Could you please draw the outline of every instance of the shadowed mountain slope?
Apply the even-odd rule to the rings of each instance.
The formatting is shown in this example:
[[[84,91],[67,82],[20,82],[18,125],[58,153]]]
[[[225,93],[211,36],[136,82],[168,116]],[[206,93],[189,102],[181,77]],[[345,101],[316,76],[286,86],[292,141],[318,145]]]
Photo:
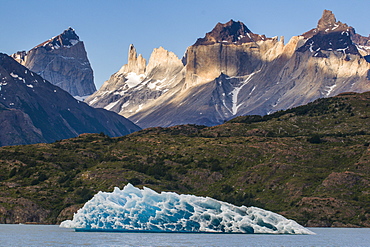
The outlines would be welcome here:
[[[10,145],[28,144],[42,142],[52,142],[60,139],[64,139],[74,137],[82,133],[98,133],[103,132],[111,136],[119,136],[131,133],[140,129],[140,128],[128,120],[118,114],[101,109],[95,109],[82,102],[75,99],[69,94],[58,87],[51,84],[38,75],[18,63],[12,58],[5,54],[0,54],[0,124],[1,128],[0,139],[0,146]]]

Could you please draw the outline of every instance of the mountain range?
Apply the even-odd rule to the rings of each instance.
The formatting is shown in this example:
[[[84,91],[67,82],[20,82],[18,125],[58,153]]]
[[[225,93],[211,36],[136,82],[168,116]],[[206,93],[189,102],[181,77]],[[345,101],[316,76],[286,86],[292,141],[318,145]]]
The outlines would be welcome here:
[[[240,115],[263,115],[305,104],[320,98],[333,96],[343,92],[362,92],[370,90],[370,37],[365,37],[356,33],[354,28],[337,20],[331,11],[325,10],[316,27],[300,35],[292,37],[285,45],[284,38],[269,38],[264,35],[255,34],[242,23],[231,20],[224,24],[218,23],[213,30],[187,48],[185,55],[181,60],[173,53],[162,48],[154,49],[148,63],[142,56],[138,55],[133,45],[129,47],[128,63],[106,81],[100,89],[86,99],[87,103],[94,107],[104,108],[121,114],[143,128],[158,126],[167,127],[181,124],[216,125]]]
[[[161,47],[154,49],[148,62],[142,56],[138,55],[134,46],[130,45],[128,55],[128,62],[96,91],[93,80],[93,74],[83,43],[73,28],[69,28],[62,33],[36,46],[30,50],[15,53],[10,56],[29,70],[21,69],[37,75],[68,92],[78,99],[86,98],[85,102],[96,108],[101,108],[118,113],[143,128],[160,126],[164,127],[185,124],[194,124],[210,126],[219,124],[240,115],[263,115],[309,103],[318,98],[329,97],[344,92],[362,92],[370,90],[370,37],[365,37],[356,33],[354,28],[337,20],[331,11],[325,10],[316,28],[294,37],[286,45],[283,38],[269,38],[264,35],[255,34],[241,22],[232,20],[224,24],[218,23],[213,30],[190,46],[182,59]],[[33,84],[33,79],[24,74],[16,74],[28,85]],[[42,141],[26,137],[32,139],[12,142],[14,144],[24,144]],[[6,82],[17,78],[9,76],[3,78],[2,86],[14,84]],[[55,104],[55,102],[43,102],[38,98],[32,99],[42,106]],[[119,132],[109,128],[102,131],[116,136]],[[53,118],[46,118],[49,126],[58,125]],[[31,122],[24,119],[16,127],[22,129],[21,125]],[[10,107],[15,102],[5,102],[4,107]],[[52,100],[52,95],[43,95],[44,99]],[[54,133],[51,139],[42,139],[48,141],[54,140],[58,135]],[[11,76],[12,68],[5,72]],[[8,140],[1,145],[12,144]],[[8,94],[3,100],[11,98]],[[69,134],[62,137],[73,137]],[[3,90],[3,94],[10,91]]]
[[[52,84],[34,72],[21,65],[8,55],[0,53],[0,125],[1,129],[0,136],[0,146],[38,143],[43,142],[52,142],[57,140],[75,137],[83,133],[98,133],[102,132],[110,136],[121,136],[131,133],[140,129],[140,128],[122,116],[115,113],[102,109],[96,109],[87,105],[87,104],[74,98],[70,94],[59,87]]]

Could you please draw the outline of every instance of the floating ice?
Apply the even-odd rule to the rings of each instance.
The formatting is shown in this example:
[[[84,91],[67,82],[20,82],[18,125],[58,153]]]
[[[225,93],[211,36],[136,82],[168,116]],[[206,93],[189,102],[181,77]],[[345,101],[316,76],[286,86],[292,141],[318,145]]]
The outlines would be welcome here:
[[[99,192],[89,201],[74,215],[73,220],[67,220],[61,223],[60,227],[71,228],[75,228],[76,231],[117,231],[126,232],[130,231],[139,232],[199,232],[222,233],[253,233],[276,234],[315,234],[292,220],[289,220],[278,214],[255,207],[235,206],[231,204],[213,199],[208,197],[199,197],[192,195],[181,195],[171,192],[166,192],[158,193],[150,189],[145,187],[141,190],[129,184],[121,190],[116,187],[112,193],[104,192]]]

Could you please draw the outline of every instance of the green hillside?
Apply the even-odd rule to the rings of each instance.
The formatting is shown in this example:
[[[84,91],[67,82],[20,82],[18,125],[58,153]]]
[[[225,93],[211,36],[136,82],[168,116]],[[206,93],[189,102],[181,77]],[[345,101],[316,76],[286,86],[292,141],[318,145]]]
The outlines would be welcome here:
[[[49,144],[4,147],[0,148],[0,223],[38,222],[45,223],[57,223],[72,216],[74,211],[99,191],[112,191],[115,186],[122,188],[128,182],[140,187],[146,186],[158,191],[168,191],[212,197],[238,205],[256,206],[279,213],[306,226],[355,226],[370,227],[370,93],[357,94],[349,93],[327,99],[321,99],[307,105],[266,116],[250,116],[238,117],[222,125],[211,127],[188,125],[165,128],[150,128],[120,138],[110,138],[102,134],[85,134],[78,137]]]

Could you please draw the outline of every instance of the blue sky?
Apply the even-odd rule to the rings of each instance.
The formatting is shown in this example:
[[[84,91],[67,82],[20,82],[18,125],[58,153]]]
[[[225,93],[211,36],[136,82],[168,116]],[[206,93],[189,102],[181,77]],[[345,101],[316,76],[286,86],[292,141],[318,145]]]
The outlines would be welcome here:
[[[369,21],[370,5],[369,0],[295,0],[264,0],[256,1],[240,0],[117,0],[0,0],[2,12],[0,16],[0,52],[10,54],[20,50],[27,50],[50,38],[59,34],[71,26],[85,43],[89,59],[94,70],[95,82],[97,88],[123,65],[127,62],[127,52],[130,44],[134,44],[138,52],[148,60],[153,49],[160,46],[182,57],[187,47],[193,44],[197,38],[203,37],[205,33],[211,31],[218,22],[224,23],[232,19],[243,22],[252,32],[265,35],[269,37],[278,36],[285,36],[286,43],[292,36],[301,34],[315,27],[324,9],[332,10],[338,20],[354,27],[357,33],[368,37],[370,33],[370,25]]]

